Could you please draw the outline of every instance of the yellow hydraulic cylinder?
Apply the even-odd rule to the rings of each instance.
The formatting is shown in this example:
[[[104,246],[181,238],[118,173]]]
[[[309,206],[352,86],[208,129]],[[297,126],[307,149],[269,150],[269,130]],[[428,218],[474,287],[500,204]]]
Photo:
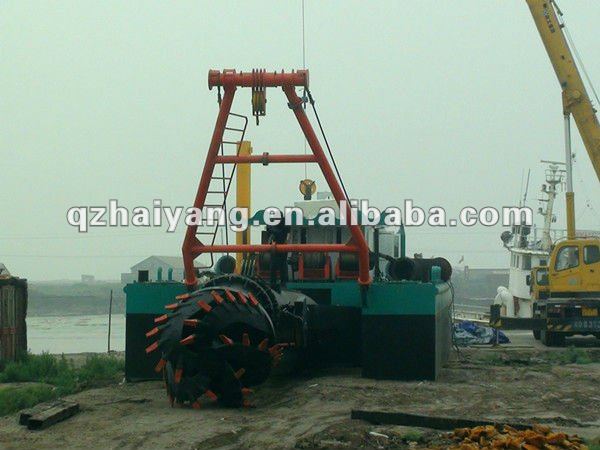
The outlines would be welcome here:
[[[250,216],[251,200],[251,164],[247,163],[238,163],[236,169],[236,206],[239,208],[245,208]],[[250,244],[250,228],[236,233],[236,245]],[[239,156],[247,156],[252,154],[251,141],[242,141],[239,145]],[[244,253],[236,253],[236,273],[240,273],[242,266]]]

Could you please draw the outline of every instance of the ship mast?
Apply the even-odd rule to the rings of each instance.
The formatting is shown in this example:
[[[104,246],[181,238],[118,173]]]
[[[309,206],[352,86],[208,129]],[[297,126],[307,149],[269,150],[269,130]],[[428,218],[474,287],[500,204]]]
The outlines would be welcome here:
[[[546,178],[546,183],[542,187],[542,192],[547,197],[538,199],[542,203],[546,203],[546,207],[540,206],[538,212],[544,216],[544,224],[542,234],[541,248],[543,251],[550,252],[553,242],[551,235],[551,227],[554,220],[553,208],[559,187],[564,181],[565,170],[559,167],[565,165],[565,163],[553,161],[545,161],[540,161],[549,165],[545,172]]]

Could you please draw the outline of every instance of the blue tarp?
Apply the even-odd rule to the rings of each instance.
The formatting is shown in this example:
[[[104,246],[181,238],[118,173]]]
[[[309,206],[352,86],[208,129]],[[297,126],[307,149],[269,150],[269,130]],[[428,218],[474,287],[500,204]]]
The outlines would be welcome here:
[[[498,343],[503,344],[510,343],[509,338],[501,331],[469,321],[463,321],[453,325],[454,342],[459,346],[467,346],[475,344],[492,344],[496,342],[496,333],[498,333]]]

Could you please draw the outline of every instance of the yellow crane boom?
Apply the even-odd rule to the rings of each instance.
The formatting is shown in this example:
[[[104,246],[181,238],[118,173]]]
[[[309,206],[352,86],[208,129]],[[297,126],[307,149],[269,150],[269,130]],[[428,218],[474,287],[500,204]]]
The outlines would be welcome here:
[[[600,182],[600,124],[578,69],[556,13],[554,1],[550,0],[526,0],[534,20],[557,76],[563,92],[563,104],[564,114],[573,116],[593,166]]]

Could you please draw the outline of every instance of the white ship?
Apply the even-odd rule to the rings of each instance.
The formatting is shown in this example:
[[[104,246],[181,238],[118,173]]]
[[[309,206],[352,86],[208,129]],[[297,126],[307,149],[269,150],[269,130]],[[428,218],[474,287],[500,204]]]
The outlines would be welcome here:
[[[502,315],[510,317],[532,317],[532,302],[529,279],[531,275],[531,268],[539,266],[547,266],[553,242],[565,236],[566,230],[556,230],[551,227],[557,221],[554,212],[554,204],[558,193],[563,190],[565,177],[564,163],[551,161],[541,161],[547,165],[545,172],[545,182],[541,188],[540,206],[538,212],[544,220],[541,230],[534,226],[514,226],[512,230],[504,232],[501,236],[502,242],[510,254],[510,267],[508,287],[500,286],[494,303],[502,305]]]

